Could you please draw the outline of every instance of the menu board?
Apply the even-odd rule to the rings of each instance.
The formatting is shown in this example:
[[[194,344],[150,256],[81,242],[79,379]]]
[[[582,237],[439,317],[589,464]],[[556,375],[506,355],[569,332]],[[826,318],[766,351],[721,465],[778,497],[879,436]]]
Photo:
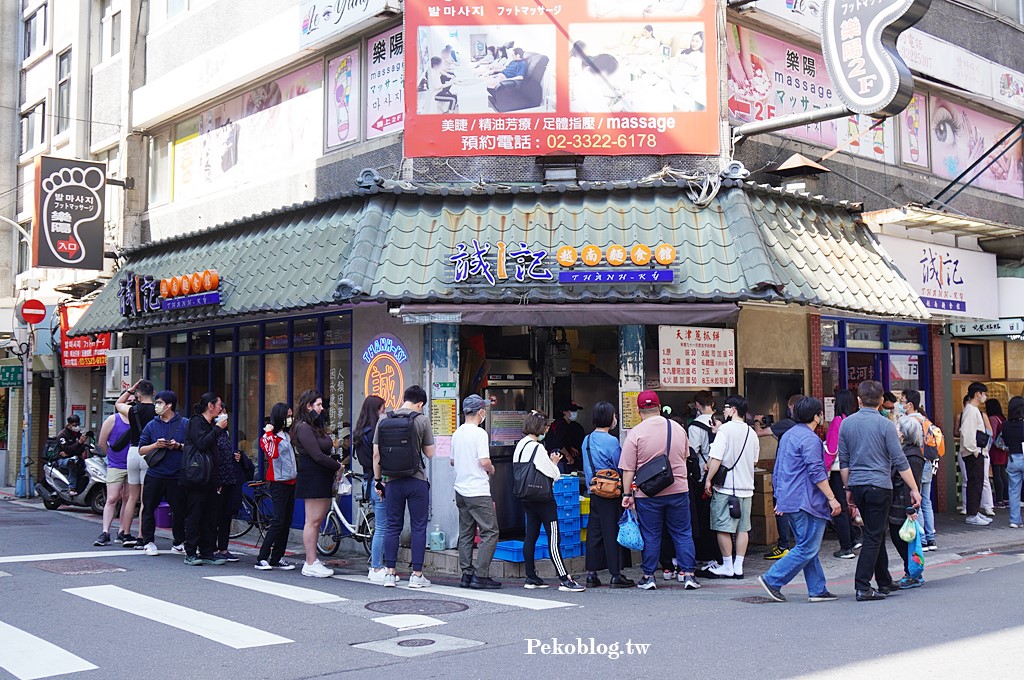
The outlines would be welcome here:
[[[490,411],[489,415],[490,429],[490,446],[514,446],[523,436],[523,427],[528,411]]]
[[[622,396],[622,416],[621,420],[623,429],[631,429],[640,423],[641,419],[637,405],[637,400],[640,392],[624,392]]]
[[[432,430],[435,436],[445,436],[453,434],[457,426],[457,400],[453,399],[432,399],[430,407],[430,414]]]
[[[451,458],[451,446],[452,436],[435,436],[435,451],[434,458]]]
[[[683,388],[731,387],[736,385],[735,347],[734,330],[725,329],[671,326],[659,326],[659,364],[662,387]]]

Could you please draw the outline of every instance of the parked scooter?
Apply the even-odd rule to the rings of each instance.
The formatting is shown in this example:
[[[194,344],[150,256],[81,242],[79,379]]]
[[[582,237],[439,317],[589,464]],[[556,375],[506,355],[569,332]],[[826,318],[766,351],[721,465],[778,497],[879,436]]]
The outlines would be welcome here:
[[[46,508],[52,510],[58,509],[62,505],[89,507],[94,514],[102,515],[106,499],[107,462],[104,456],[96,454],[90,446],[89,455],[84,461],[78,462],[82,469],[79,474],[79,482],[80,492],[70,488],[66,470],[58,466],[60,458],[52,458],[44,465],[43,478],[35,486],[35,490],[41,497]],[[87,484],[82,489],[83,476],[87,477]]]

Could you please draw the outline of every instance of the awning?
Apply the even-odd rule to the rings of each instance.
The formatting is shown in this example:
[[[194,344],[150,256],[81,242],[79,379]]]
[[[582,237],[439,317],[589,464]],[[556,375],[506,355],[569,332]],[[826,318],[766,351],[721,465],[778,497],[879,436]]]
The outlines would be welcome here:
[[[1024,226],[990,221],[978,218],[933,210],[916,204],[909,204],[901,208],[893,208],[865,213],[865,219],[880,226],[891,226],[904,227],[911,238],[923,239],[923,234],[913,235],[919,231],[961,237],[976,238],[981,249],[1003,258],[1018,260],[1024,258]]]
[[[928,311],[850,206],[727,179],[709,205],[697,207],[688,196],[685,182],[652,181],[532,187],[431,188],[396,182],[355,192],[314,206],[301,206],[141,247],[129,253],[122,271],[104,288],[72,333],[76,335],[106,331],[137,331],[205,323],[264,313],[283,313],[327,305],[371,301],[402,305],[457,305],[461,318],[486,324],[487,311],[474,305],[501,305],[507,323],[535,323],[542,317],[563,323],[566,303],[587,303],[597,318],[632,323],[658,323],[650,319],[696,319],[701,308],[685,312],[677,305],[712,305],[703,310],[730,309],[745,301],[795,303],[857,313],[915,319],[928,318]],[[597,246],[606,254],[610,245],[672,245],[676,259],[656,269],[672,272],[672,281],[592,282],[516,282],[514,275],[490,284],[481,276],[456,278],[451,258],[458,246],[472,242],[526,244],[530,250],[545,252],[547,269],[560,270],[554,255],[559,246]],[[124,270],[161,278],[216,268],[221,280],[222,304],[133,317],[121,316],[117,291]]]
[[[515,305],[489,303],[485,304],[421,304],[401,305],[397,315],[407,324],[444,323],[489,326],[558,326],[568,324],[565,305],[543,303],[539,304]],[[739,306],[734,303],[669,305],[652,303],[619,304],[591,303],[586,306],[586,313],[572,316],[571,326],[665,325],[694,325],[735,322],[739,315]]]

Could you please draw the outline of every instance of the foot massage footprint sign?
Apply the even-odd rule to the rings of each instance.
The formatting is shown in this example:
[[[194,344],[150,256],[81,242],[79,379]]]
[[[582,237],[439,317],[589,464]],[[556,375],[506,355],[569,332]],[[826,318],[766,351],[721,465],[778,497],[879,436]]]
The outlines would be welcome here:
[[[35,241],[36,267],[68,267],[86,269],[103,269],[103,197],[106,180],[104,164],[56,158],[41,157],[37,166],[38,204]]]

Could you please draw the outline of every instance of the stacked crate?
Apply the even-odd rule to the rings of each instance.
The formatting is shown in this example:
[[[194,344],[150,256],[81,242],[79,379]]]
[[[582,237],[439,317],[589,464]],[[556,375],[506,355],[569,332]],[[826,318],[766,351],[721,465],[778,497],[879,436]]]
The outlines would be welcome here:
[[[563,558],[581,557],[583,553],[581,537],[582,524],[581,519],[581,505],[579,491],[579,477],[564,475],[554,483],[554,494],[557,507],[560,539],[559,544],[560,551]]]
[[[771,471],[755,468],[755,492],[752,499],[750,543],[761,545],[775,545],[779,539],[774,511],[772,477]]]

